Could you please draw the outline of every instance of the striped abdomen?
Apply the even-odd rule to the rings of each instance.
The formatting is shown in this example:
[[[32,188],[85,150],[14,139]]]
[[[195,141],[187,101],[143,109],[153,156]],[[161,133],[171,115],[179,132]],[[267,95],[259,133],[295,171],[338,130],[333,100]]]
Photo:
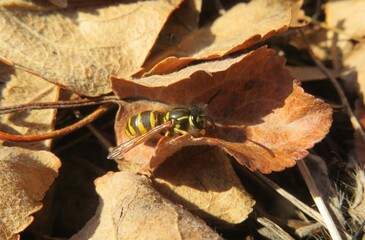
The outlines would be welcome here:
[[[159,125],[163,123],[163,113],[156,111],[144,111],[129,118],[127,123],[126,130],[127,135],[131,136],[139,136],[145,133]]]

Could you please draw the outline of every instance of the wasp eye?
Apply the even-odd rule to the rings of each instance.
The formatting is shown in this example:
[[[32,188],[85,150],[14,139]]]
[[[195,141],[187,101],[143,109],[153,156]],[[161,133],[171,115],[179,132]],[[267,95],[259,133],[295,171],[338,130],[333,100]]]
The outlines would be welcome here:
[[[193,113],[190,117],[191,122],[191,126],[197,129],[203,129],[204,127],[204,123],[202,123],[202,120],[205,120],[201,118],[201,117],[194,114]]]

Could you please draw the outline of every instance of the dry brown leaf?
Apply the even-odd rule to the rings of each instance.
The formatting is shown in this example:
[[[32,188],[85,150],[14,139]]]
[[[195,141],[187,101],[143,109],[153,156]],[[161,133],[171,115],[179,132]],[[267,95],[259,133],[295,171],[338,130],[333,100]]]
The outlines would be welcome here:
[[[327,60],[332,60],[336,71],[338,72],[342,71],[344,58],[351,54],[354,45],[351,38],[360,38],[365,35],[365,27],[363,23],[363,14],[365,5],[363,0],[353,0],[349,1],[333,1],[329,2],[325,5],[326,21],[326,27],[330,30],[322,30],[322,32],[311,45],[317,57],[324,61]]]
[[[244,221],[252,211],[255,202],[242,186],[231,164],[229,159],[223,151],[216,148],[186,148],[174,155],[158,168],[154,175],[154,179],[156,187],[163,195],[177,203],[182,205],[191,212],[201,217],[210,223],[221,224],[236,224]]]
[[[16,104],[35,102],[50,102],[57,101],[59,96],[59,87],[56,86],[34,75],[19,69],[15,70],[10,67],[0,63],[0,81],[5,83],[0,87],[1,95],[0,105],[3,107]],[[11,134],[30,135],[44,133],[53,130],[56,111],[55,109],[45,109],[47,110],[27,111],[22,111],[14,113],[0,115],[0,130]],[[27,143],[16,143],[17,146],[22,146],[29,149],[40,150],[45,150],[50,148],[51,140],[46,140],[46,141]],[[14,145],[14,143],[7,142],[6,145]]]
[[[287,68],[289,69],[294,78],[302,82],[310,81],[325,80],[329,78],[317,67],[299,66],[288,66]],[[339,74],[338,74],[332,70],[329,70],[329,71],[333,76],[338,77],[339,77]]]
[[[307,17],[306,18],[304,10],[301,9],[303,4],[303,0],[293,0],[292,3],[292,7],[291,18],[290,27],[294,28],[298,28],[303,27],[309,24]]]
[[[357,82],[359,86],[359,90],[362,96],[365,94],[365,42],[361,42],[356,45],[352,51],[346,58],[344,61],[345,66],[349,69],[355,72]],[[365,103],[365,98],[363,97],[362,98],[363,103]]]
[[[199,20],[202,4],[202,0],[186,0],[180,5],[178,9],[174,11],[160,33],[158,38],[152,50],[150,58],[154,58],[154,55],[169,48],[178,43],[180,43],[183,38],[197,28],[198,28]]]
[[[325,6],[326,18],[326,23],[332,28],[336,28],[342,30],[344,34],[341,34],[340,39],[350,39],[351,37],[360,38],[365,36],[365,25],[363,22],[364,15],[363,14],[365,10],[365,0],[341,0],[339,1],[332,1],[328,2]]]
[[[1,237],[7,236],[0,239],[18,239],[18,233],[24,230],[33,220],[32,214],[42,208],[42,203],[40,202],[43,198],[45,193],[58,174],[57,171],[61,165],[59,159],[54,155],[46,151],[33,151],[15,147],[7,147],[1,146],[0,149],[0,197],[0,209]]]
[[[125,172],[113,173],[111,172],[96,180],[96,190],[100,196],[100,203],[95,216],[90,220],[82,230],[71,238],[72,240],[85,239],[187,239],[221,239],[221,237],[211,229],[201,220],[193,216],[181,207],[173,204],[168,200],[163,197],[151,187],[149,180],[145,176],[140,176]]]
[[[169,73],[186,65],[192,61],[217,58],[239,50],[245,49],[274,35],[287,30],[291,21],[292,2],[288,1],[255,0],[248,3],[240,3],[231,8],[223,15],[210,25],[197,30],[186,36],[179,44],[165,52],[149,62],[145,66],[147,70],[151,69],[148,75]]]
[[[110,74],[118,76],[129,76],[141,67],[156,40],[161,29],[171,12],[180,4],[181,0],[171,2],[161,1],[151,1],[87,8],[74,8],[62,11],[44,12],[31,11],[23,9],[7,7],[0,7],[0,57],[4,62],[37,74],[50,81],[82,95],[95,96],[110,92],[110,83],[108,79]]]
[[[311,47],[316,57],[317,57],[323,61],[330,60],[334,61],[334,67],[337,72],[341,71],[344,56],[345,57],[352,52],[353,44],[351,38],[360,38],[365,35],[365,27],[363,23],[363,14],[365,5],[363,0],[353,0],[347,1],[330,1],[325,5],[326,21],[326,29],[317,30],[307,33],[311,43]],[[302,45],[306,46],[306,44],[300,43],[303,40],[298,39],[297,45]]]
[[[123,79],[112,79],[113,87],[116,93],[121,99],[129,97],[142,97],[168,103],[168,105],[157,102],[140,101],[122,104],[116,123],[116,129],[118,144],[129,139],[124,133],[127,118],[143,110],[155,110],[166,111],[167,107],[171,108],[175,105],[202,105],[219,90],[222,90],[208,108],[208,113],[215,121],[218,128],[214,131],[209,131],[205,137],[193,138],[187,135],[174,138],[162,137],[156,147],[156,142],[150,142],[138,146],[123,156],[125,159],[145,165],[149,165],[150,169],[155,169],[167,158],[184,146],[209,144],[222,147],[239,162],[252,170],[259,170],[264,173],[268,173],[272,171],[280,171],[295,164],[295,160],[301,159],[308,154],[306,150],[322,139],[329,130],[332,120],[332,110],[328,105],[308,94],[304,93],[303,89],[296,84],[293,85],[293,79],[284,67],[284,59],[275,55],[275,51],[264,48],[260,48],[246,55],[223,60],[203,63],[163,76],[153,76],[134,81]]]

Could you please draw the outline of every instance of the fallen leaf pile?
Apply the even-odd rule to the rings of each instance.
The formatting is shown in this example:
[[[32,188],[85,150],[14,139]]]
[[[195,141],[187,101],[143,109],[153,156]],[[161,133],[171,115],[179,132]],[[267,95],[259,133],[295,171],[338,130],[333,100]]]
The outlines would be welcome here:
[[[341,234],[346,235],[360,225],[364,207],[364,199],[361,190],[364,186],[361,171],[347,175],[355,189],[346,191],[349,197],[349,213],[343,213],[328,169],[347,154],[335,148],[338,138],[337,118],[333,118],[333,109],[326,101],[333,103],[338,101],[327,85],[313,86],[303,82],[328,82],[326,72],[317,68],[302,50],[310,47],[315,58],[333,62],[332,74],[351,82],[343,84],[353,93],[356,80],[363,94],[363,48],[364,26],[350,16],[354,9],[360,16],[361,0],[351,6],[342,1],[326,4],[324,8],[327,29],[316,31],[316,21],[305,16],[304,10],[315,8],[298,0],[215,1],[212,5],[199,0],[147,1],[76,1],[58,0],[40,2],[18,1],[0,1],[0,67],[1,91],[0,108],[23,103],[52,102],[116,95],[119,109],[72,135],[61,138],[29,143],[15,143],[7,140],[1,132],[17,135],[33,135],[47,133],[64,126],[92,111],[92,107],[81,110],[69,109],[23,110],[0,115],[0,137],[2,145],[0,149],[0,166],[2,187],[0,191],[1,239],[40,239],[45,238],[98,239],[192,239],[307,237],[333,237],[333,232],[318,212],[302,209],[303,205],[313,206],[305,193],[301,204],[285,196],[293,205],[289,205],[279,195],[283,192],[259,180],[262,173],[286,177],[277,181],[299,195],[306,190],[294,165],[308,156],[308,166],[321,170],[312,170],[313,177],[323,184],[323,194],[342,226]],[[143,111],[158,111],[165,113],[177,107],[187,108],[200,107],[214,122],[215,128],[208,126],[206,134],[202,136],[157,134],[112,161],[106,160],[107,152],[112,150],[110,140],[114,129],[117,146],[131,140],[125,131],[129,118]],[[354,171],[363,167],[361,134],[357,133],[357,160],[346,165]],[[330,41],[339,40],[338,53],[331,53]],[[352,218],[351,226],[346,226],[345,215]],[[307,37],[300,37],[296,29],[300,29]],[[363,116],[359,107],[358,111],[360,120]],[[60,157],[63,167],[55,155]]]

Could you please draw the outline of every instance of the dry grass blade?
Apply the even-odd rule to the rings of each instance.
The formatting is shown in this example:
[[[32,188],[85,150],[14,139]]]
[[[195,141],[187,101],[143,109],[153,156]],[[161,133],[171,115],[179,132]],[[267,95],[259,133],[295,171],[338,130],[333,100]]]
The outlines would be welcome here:
[[[290,240],[294,240],[294,238],[292,237],[279,226],[270,220],[266,218],[260,218],[262,217],[258,218],[257,217],[257,221],[263,225],[271,231],[272,235],[274,235],[276,236],[275,239]]]
[[[307,185],[315,203],[320,212],[329,232],[332,239],[337,240],[341,240],[342,238],[328,210],[326,205],[323,200],[319,191],[318,190],[314,181],[312,178],[310,173],[304,162],[305,161],[298,161],[297,165]]]
[[[304,238],[307,236],[309,236],[313,235],[314,232],[318,231],[318,229],[323,227],[324,225],[323,223],[318,222],[305,226],[301,227],[295,230],[295,232],[299,237]]]
[[[299,209],[314,219],[318,222],[325,226],[325,222],[323,221],[322,216],[318,212],[314,210],[298,199],[297,198],[286,191],[278,185],[266,177],[262,174],[256,172],[256,176],[258,176],[260,180],[261,180],[271,188],[275,190],[278,194],[282,196],[294,205]]]

